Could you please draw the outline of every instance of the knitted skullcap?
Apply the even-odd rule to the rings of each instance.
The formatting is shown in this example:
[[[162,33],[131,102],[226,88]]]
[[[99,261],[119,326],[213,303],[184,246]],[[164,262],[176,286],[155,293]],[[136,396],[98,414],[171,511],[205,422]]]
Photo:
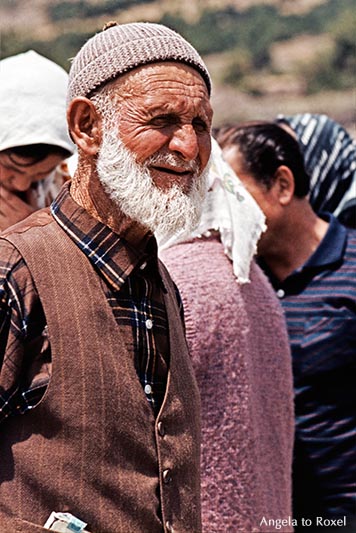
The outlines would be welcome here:
[[[203,78],[210,94],[211,88],[210,76],[204,63],[197,51],[184,38],[174,31],[163,25],[152,23],[131,23],[119,25],[115,23],[108,23],[104,30],[94,36],[85,43],[73,60],[69,74],[68,102],[78,96],[88,96],[101,85],[135,68],[146,64],[164,61],[174,61],[186,64],[197,70]]]

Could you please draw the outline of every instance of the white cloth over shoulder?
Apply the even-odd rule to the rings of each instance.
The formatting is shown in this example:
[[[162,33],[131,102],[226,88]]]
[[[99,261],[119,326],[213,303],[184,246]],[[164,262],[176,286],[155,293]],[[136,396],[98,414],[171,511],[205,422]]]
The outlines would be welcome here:
[[[68,75],[62,67],[31,50],[24,53],[0,60],[0,151],[17,146],[24,146],[32,144],[49,144],[63,148],[73,153],[75,148],[68,134],[66,118],[66,96]]]
[[[212,230],[218,230],[225,252],[232,261],[234,273],[239,283],[249,283],[250,264],[256,252],[257,243],[262,233],[266,230],[265,217],[258,205],[231,168],[223,158],[221,150],[217,142],[212,138],[212,153],[208,181],[208,191],[204,204],[202,217],[198,228],[189,235],[179,234],[163,243],[159,243],[160,249],[168,248],[176,244],[198,238]]]

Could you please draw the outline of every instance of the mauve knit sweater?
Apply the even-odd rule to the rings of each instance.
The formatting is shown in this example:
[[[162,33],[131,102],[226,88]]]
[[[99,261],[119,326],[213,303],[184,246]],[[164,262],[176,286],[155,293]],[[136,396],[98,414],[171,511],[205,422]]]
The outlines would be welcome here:
[[[251,283],[239,286],[233,273],[231,263],[224,252],[218,237],[209,237],[178,245],[163,251],[161,255],[181,293],[184,305],[187,338],[201,394],[202,410],[202,497],[203,531],[210,533],[276,531],[294,531],[290,525],[275,529],[276,520],[291,521],[291,471],[294,424],[291,362],[288,338],[282,309],[267,279],[258,266],[253,261],[250,274]]]

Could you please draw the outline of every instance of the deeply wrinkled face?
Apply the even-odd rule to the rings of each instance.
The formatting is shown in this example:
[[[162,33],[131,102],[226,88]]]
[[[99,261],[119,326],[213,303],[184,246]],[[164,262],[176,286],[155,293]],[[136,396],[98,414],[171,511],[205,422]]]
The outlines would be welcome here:
[[[167,188],[174,181],[186,186],[192,178],[191,166],[202,171],[209,160],[211,145],[210,134],[212,114],[207,88],[204,81],[197,71],[183,64],[167,63],[158,63],[139,68],[128,74],[124,80],[120,82],[120,114],[119,131],[122,142],[134,155],[138,163],[149,162],[149,158],[169,155],[173,155],[177,158],[172,164],[153,160],[150,164],[150,171],[155,183],[163,189]]]
[[[120,95],[117,100],[118,112],[115,118],[111,117],[108,125],[104,123],[102,144],[99,154],[97,168],[99,177],[107,192],[126,215],[162,235],[167,236],[182,230],[189,231],[199,222],[201,207],[205,195],[207,169],[211,148],[210,130],[212,113],[205,83],[195,70],[180,64],[162,63],[143,67],[129,74],[119,85]]]

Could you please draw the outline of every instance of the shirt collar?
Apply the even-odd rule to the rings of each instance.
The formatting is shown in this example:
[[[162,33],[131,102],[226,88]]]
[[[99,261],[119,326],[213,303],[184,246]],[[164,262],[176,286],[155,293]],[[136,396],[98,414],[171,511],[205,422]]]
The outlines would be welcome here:
[[[134,248],[124,239],[114,232],[107,226],[90,216],[88,212],[74,201],[69,192],[70,183],[66,183],[51,205],[51,211],[55,220],[88,258],[92,264],[103,276],[115,290],[119,290],[136,267],[154,258],[157,263],[157,247],[155,238],[149,233],[139,248]]]
[[[315,251],[303,266],[303,268],[310,268],[321,267],[339,262],[343,256],[346,244],[347,230],[334,216],[328,213],[323,213],[318,216],[329,222],[329,226],[325,235]]]
[[[265,272],[270,280],[274,288],[287,286],[291,283],[295,284],[296,278],[301,276],[306,279],[314,275],[315,269],[322,269],[333,264],[339,263],[343,258],[347,237],[347,230],[334,216],[329,213],[322,213],[318,215],[329,223],[327,231],[316,250],[304,264],[304,265],[288,275],[283,281],[280,281],[273,273],[265,262],[262,257],[258,257],[258,263]]]

